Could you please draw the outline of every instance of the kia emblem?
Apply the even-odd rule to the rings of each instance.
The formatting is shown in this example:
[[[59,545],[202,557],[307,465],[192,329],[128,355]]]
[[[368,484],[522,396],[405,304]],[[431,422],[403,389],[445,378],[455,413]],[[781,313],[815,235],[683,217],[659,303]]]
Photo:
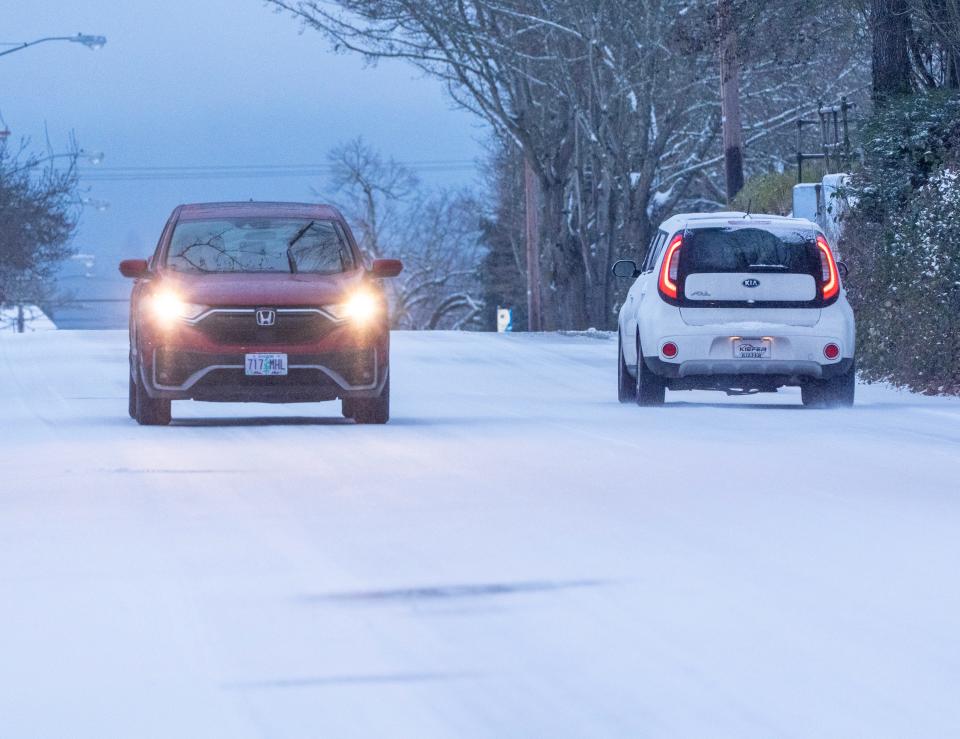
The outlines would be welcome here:
[[[276,312],[271,309],[260,309],[256,311],[256,317],[257,325],[263,327],[269,327],[274,326],[276,319]]]
[[[760,281],[754,278],[748,278],[741,283],[746,287],[751,288],[755,288],[760,285]]]

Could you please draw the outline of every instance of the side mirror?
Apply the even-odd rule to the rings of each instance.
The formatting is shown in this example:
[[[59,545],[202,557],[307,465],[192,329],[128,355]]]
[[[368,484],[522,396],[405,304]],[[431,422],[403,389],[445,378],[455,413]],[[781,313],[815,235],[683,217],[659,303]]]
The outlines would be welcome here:
[[[845,262],[841,260],[842,261],[837,261],[837,267],[839,275],[842,281],[846,281],[849,273],[849,270]]]
[[[634,278],[639,275],[639,271],[635,262],[631,260],[619,260],[613,265],[612,270],[613,275],[620,278]]]
[[[127,278],[137,279],[145,276],[149,270],[149,266],[147,260],[143,259],[129,259],[120,261],[119,270],[122,275]]]
[[[398,276],[403,271],[403,265],[401,261],[396,259],[375,259],[369,273],[376,278],[390,278]]]

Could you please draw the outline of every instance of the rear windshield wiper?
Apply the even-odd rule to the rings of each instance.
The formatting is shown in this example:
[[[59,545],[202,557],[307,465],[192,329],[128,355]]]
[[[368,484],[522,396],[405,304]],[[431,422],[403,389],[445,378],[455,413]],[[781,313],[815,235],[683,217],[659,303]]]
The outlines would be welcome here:
[[[296,261],[293,255],[293,248],[296,243],[314,226],[315,222],[311,220],[296,233],[288,242],[288,247],[286,253],[291,273],[297,273],[297,268]]]
[[[747,266],[750,269],[770,269],[787,270],[790,268],[786,265],[780,264],[751,264]]]

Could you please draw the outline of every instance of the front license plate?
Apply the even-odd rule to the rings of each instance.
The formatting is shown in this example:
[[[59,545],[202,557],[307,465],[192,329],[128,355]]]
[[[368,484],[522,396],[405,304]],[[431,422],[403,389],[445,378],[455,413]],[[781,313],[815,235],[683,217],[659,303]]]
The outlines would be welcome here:
[[[245,354],[245,374],[248,376],[275,376],[288,374],[288,359],[286,354],[272,353]]]
[[[771,355],[771,341],[768,339],[736,339],[733,343],[733,351],[735,359],[769,359]]]

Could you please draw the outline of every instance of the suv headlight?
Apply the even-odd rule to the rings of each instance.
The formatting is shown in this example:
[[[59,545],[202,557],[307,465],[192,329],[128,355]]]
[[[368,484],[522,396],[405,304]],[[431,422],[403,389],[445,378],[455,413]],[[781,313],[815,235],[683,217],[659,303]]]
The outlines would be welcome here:
[[[371,322],[382,314],[382,303],[378,296],[367,290],[360,290],[350,295],[345,302],[323,306],[325,310],[336,319],[340,321],[348,320],[357,324],[367,324]]]
[[[151,298],[149,307],[152,317],[160,324],[164,326],[171,326],[178,320],[194,320],[208,308],[204,305],[186,302],[175,293],[171,291],[163,291],[154,294]]]

